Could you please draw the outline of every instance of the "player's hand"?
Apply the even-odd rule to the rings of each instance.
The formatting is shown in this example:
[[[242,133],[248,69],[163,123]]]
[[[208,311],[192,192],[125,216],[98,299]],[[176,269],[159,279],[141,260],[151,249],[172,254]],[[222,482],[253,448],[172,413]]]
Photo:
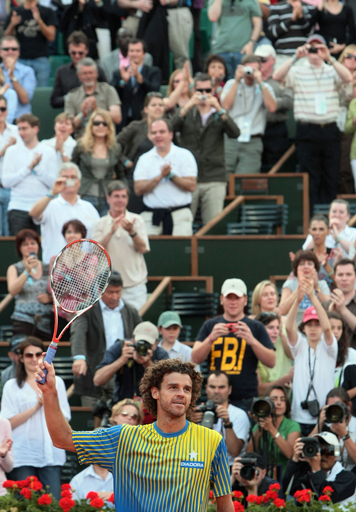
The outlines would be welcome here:
[[[87,364],[85,360],[83,359],[77,359],[73,362],[72,371],[74,376],[79,377],[83,375],[84,376],[86,375],[87,369]]]
[[[129,360],[133,358],[134,356],[135,351],[131,341],[125,340],[125,342],[122,349],[122,353],[120,357],[121,361],[122,359],[123,364],[126,364]]]
[[[169,173],[170,175],[171,169],[172,169],[170,164],[168,163],[166,164],[164,164],[161,168],[161,177],[163,178],[168,177]]]
[[[190,412],[190,416],[189,420],[197,424],[200,424],[202,420],[203,416],[203,412],[199,411],[199,407],[197,405],[191,413]],[[203,403],[202,405],[204,405]]]
[[[5,457],[6,455],[11,449],[13,442],[11,438],[8,438],[4,440],[0,447],[0,455],[1,457]]]
[[[220,404],[221,405],[217,405],[216,410],[216,415],[223,420],[226,424],[230,423],[230,420],[228,410],[226,407]]]
[[[42,158],[42,154],[36,153],[35,153],[34,157],[30,164],[29,168],[32,170],[33,170],[35,166],[39,164]]]
[[[43,384],[36,382],[39,389],[41,393],[42,399],[42,405],[43,403],[43,395],[53,393],[57,394],[56,388],[55,371],[52,363],[50,364],[46,361],[43,360],[46,355],[45,351],[42,355],[44,357],[39,360],[36,370],[35,375],[36,381],[38,381],[45,377],[45,373],[42,371],[45,369],[47,370],[47,374],[45,383]]]

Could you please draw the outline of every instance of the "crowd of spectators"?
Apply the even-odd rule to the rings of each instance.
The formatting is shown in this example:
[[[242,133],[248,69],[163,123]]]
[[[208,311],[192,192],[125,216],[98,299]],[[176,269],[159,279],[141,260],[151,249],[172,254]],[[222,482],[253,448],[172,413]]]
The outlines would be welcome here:
[[[190,415],[190,420],[216,430],[224,437],[228,450],[232,488],[245,494],[263,494],[276,479],[281,483],[280,497],[309,485],[318,496],[328,482],[334,502],[346,503],[356,497],[356,263],[356,229],[347,225],[351,213],[347,201],[335,198],[338,192],[354,194],[356,179],[356,33],[353,9],[334,0],[304,3],[299,0],[285,0],[270,4],[253,0],[210,0],[206,12],[215,25],[211,54],[202,56],[199,26],[203,4],[198,0],[118,0],[118,4],[104,0],[74,1],[70,5],[42,0],[28,0],[0,13],[0,183],[0,236],[16,236],[17,260],[7,270],[8,292],[15,298],[8,367],[1,373],[0,478],[24,479],[34,473],[59,498],[61,469],[66,455],[52,446],[44,419],[43,400],[32,374],[53,331],[54,316],[49,277],[57,253],[73,239],[90,237],[102,244],[110,254],[113,272],[108,286],[99,302],[71,325],[66,334],[72,350],[74,390],[83,407],[94,408],[95,426],[148,423],[154,419],[142,406],[139,385],[146,368],[154,361],[177,358],[195,363],[197,372],[207,367],[206,396]],[[144,255],[150,250],[149,235],[192,236],[194,219],[200,207],[202,224],[206,224],[223,210],[229,173],[255,174],[271,169],[290,146],[287,123],[291,111],[296,122],[296,144],[299,170],[309,174],[310,225],[308,237],[297,253],[290,253],[291,271],[280,293],[269,279],[256,284],[249,311],[247,286],[238,276],[225,279],[220,294],[220,315],[203,322],[192,347],[179,341],[183,321],[175,311],[163,311],[155,324],[143,320],[139,312],[147,300],[147,268]],[[49,87],[51,69],[50,62],[60,34],[71,60],[56,70],[49,107],[63,109],[54,119],[54,132],[39,140],[41,119],[31,113],[31,101],[36,87]],[[78,499],[91,489],[107,500],[114,486],[108,470],[92,465],[73,479]],[[69,421],[70,409],[63,379],[56,377],[61,407]],[[108,423],[104,425],[97,412],[99,403],[112,409]],[[316,204],[330,204],[329,217],[312,213]],[[60,312],[59,330],[70,321],[70,315]],[[173,55],[175,69],[169,77],[169,50]],[[189,40],[194,38],[194,56],[190,59]],[[242,470],[252,463],[252,474]]]

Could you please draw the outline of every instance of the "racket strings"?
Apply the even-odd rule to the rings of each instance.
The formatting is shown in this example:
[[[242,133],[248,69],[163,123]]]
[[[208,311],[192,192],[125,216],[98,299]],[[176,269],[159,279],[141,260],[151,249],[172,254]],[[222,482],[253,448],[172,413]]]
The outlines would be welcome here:
[[[87,240],[76,242],[67,247],[58,257],[53,268],[51,279],[52,291],[61,308],[72,313],[88,308],[94,303],[106,287],[110,270],[110,265],[107,257],[104,251],[96,244]]]

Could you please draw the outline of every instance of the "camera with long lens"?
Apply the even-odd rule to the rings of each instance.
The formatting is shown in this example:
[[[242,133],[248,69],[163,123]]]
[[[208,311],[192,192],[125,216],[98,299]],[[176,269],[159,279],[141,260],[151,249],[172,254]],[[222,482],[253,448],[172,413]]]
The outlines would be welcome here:
[[[303,449],[302,453],[305,458],[312,458],[316,456],[316,454],[320,452],[320,445],[319,440],[313,437],[301,437],[300,442],[304,443]]]
[[[101,420],[100,427],[103,428],[108,428],[112,426],[109,421],[109,419],[111,416],[111,412],[113,404],[113,400],[111,399],[105,401],[101,399],[97,401],[97,402],[93,408],[92,411],[93,416],[99,417]]]
[[[257,417],[259,419],[261,419],[272,415],[274,410],[274,404],[272,400],[268,397],[264,398],[254,398],[252,404],[251,409],[251,413]]]
[[[240,474],[241,478],[242,478],[249,481],[253,480],[255,477],[259,475],[259,471],[257,468],[257,459],[255,458],[251,458],[243,457],[245,458],[241,458],[239,462],[244,466],[240,469]]]
[[[214,424],[218,421],[218,418],[216,414],[216,409],[217,405],[211,400],[207,400],[205,405],[201,404],[199,407],[199,412],[203,412],[203,417],[201,423],[200,421],[200,425],[210,429],[212,429]]]
[[[347,406],[340,401],[338,401],[333,404],[326,407],[325,412],[325,417],[327,422],[330,423],[337,423],[342,422],[346,417],[346,421],[347,420],[349,416],[349,412]]]
[[[253,76],[254,74],[254,68],[250,66],[244,66],[244,68],[243,68],[245,76],[250,77],[248,76]]]
[[[144,357],[145,356],[147,356],[148,352],[151,348],[151,344],[148,342],[144,340],[138,340],[137,342],[133,343],[132,344],[133,347],[137,354]]]

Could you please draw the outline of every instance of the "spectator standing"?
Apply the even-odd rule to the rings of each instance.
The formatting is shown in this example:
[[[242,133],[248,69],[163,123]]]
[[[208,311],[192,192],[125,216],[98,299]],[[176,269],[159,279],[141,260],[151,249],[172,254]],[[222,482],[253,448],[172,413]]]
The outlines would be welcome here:
[[[4,96],[0,95],[0,236],[9,236],[9,228],[7,214],[10,198],[10,188],[5,188],[2,184],[2,169],[6,150],[11,146],[18,143],[21,146],[22,140],[20,136],[19,137],[18,127],[14,125],[10,124],[6,121],[7,113],[7,102]]]
[[[62,65],[56,70],[50,102],[53,108],[64,108],[65,97],[70,91],[78,87],[80,87],[81,83],[77,74],[77,66],[80,61],[88,55],[89,49],[89,42],[87,37],[82,31],[73,31],[67,39],[68,51],[71,61],[67,64]],[[102,68],[98,65],[98,82],[105,82],[107,81],[105,73]]]
[[[208,16],[211,22],[218,22],[217,32],[212,45],[212,53],[221,55],[225,60],[229,74],[228,78],[233,79],[237,66],[241,64],[243,57],[253,53],[256,43],[259,39],[262,28],[262,13],[260,8],[258,2],[251,0],[243,0],[238,3],[233,3],[229,0],[210,0],[208,10]]]
[[[169,115],[179,108],[183,107],[188,102],[192,95],[190,88],[193,81],[190,73],[189,66],[188,62],[186,62],[182,69],[178,69],[174,70],[169,79],[168,87],[167,92],[167,96],[164,100],[165,108]]]
[[[211,54],[208,58],[206,64],[206,73],[211,77],[213,84],[213,92],[214,96],[220,100],[221,93],[225,84],[227,80],[228,72],[226,64],[224,59],[219,55]]]
[[[112,121],[116,124],[120,124],[122,118],[120,105],[121,103],[118,95],[115,89],[107,83],[98,82],[98,69],[96,63],[91,58],[85,57],[76,66],[78,77],[82,85],[67,94],[65,100],[65,112],[74,115],[75,139],[83,135],[87,123],[92,113],[98,108],[108,111]]]
[[[337,0],[323,0],[319,2],[317,21],[319,28],[318,33],[323,36],[329,49],[331,55],[338,59],[341,53],[347,45],[355,42],[356,38],[356,33],[354,17],[351,7],[348,5],[342,4]]]
[[[2,60],[1,65],[5,78],[5,83],[10,85],[10,88],[16,92],[18,99],[18,107],[15,116],[16,118],[26,113],[31,113],[31,100],[33,96],[37,82],[34,70],[29,66],[18,61],[20,54],[20,44],[18,39],[13,36],[4,36],[0,41],[0,56]]]
[[[141,216],[128,211],[129,191],[127,185],[121,181],[112,181],[108,186],[106,199],[109,205],[109,213],[96,222],[93,228],[92,237],[104,246],[108,251],[111,257],[112,268],[120,273],[123,281],[122,298],[131,306],[138,310],[143,306],[147,299],[147,268],[143,255],[150,250],[149,242],[144,222]]]
[[[181,343],[178,339],[182,327],[182,323],[178,313],[171,311],[165,311],[159,317],[157,325],[159,332],[162,338],[158,345],[158,346],[163,348],[168,354],[170,359],[179,358],[184,362],[187,361],[191,361],[191,354],[192,350],[190,346]],[[199,366],[195,367],[199,372]]]
[[[134,190],[137,195],[143,195],[144,211],[141,215],[145,221],[148,235],[166,234],[176,236],[191,236],[193,217],[190,208],[192,196],[196,186],[197,164],[191,152],[183,148],[179,148],[172,143],[173,132],[169,121],[163,119],[152,122],[149,133],[155,147],[140,157],[134,172]]]
[[[271,167],[280,159],[290,146],[288,131],[286,123],[289,111],[293,109],[293,93],[291,89],[287,88],[272,78],[273,71],[276,60],[276,52],[272,45],[263,44],[257,47],[254,54],[260,57],[261,61],[260,69],[262,74],[262,80],[271,86],[275,95],[277,105],[275,112],[271,112],[267,111],[267,124],[262,139],[263,145],[262,164]]]
[[[68,221],[74,219],[80,220],[85,226],[90,237],[92,228],[99,218],[99,214],[92,204],[80,198],[78,191],[81,185],[81,173],[78,167],[72,162],[68,162],[61,165],[58,172],[58,176],[54,183],[50,193],[44,196],[35,203],[31,209],[30,214],[36,224],[41,226],[42,254],[44,263],[49,263],[52,256],[58,254],[66,244],[62,231],[63,224]]]
[[[40,121],[37,117],[31,114],[25,114],[17,119],[17,126],[24,144],[12,146],[6,150],[2,171],[2,186],[11,188],[11,195],[8,210],[8,216],[10,235],[15,236],[21,229],[28,228],[38,231],[38,227],[33,222],[28,213],[37,200],[49,193],[54,182],[58,168],[57,156],[53,149],[38,141],[38,136]]]
[[[26,337],[26,335],[13,335],[9,342],[9,347],[7,355],[11,361],[11,364],[1,371],[1,384],[0,382],[1,394],[2,395],[3,386],[6,382],[12,378],[15,378],[16,370],[19,359],[19,352],[18,347]]]
[[[336,123],[339,107],[339,87],[342,82],[351,82],[352,78],[350,71],[332,57],[322,36],[315,35],[308,37],[307,44],[298,48],[294,57],[289,59],[279,68],[275,71],[273,78],[279,81],[286,79],[286,85],[294,90],[294,116],[297,122],[297,129],[296,136],[298,157],[302,172],[307,172],[309,176],[309,188],[310,212],[313,213],[314,204],[328,204],[334,200],[338,188],[341,153],[340,132]],[[295,61],[303,57],[307,57],[307,62],[302,66],[292,67]],[[313,101],[309,101],[312,96]]]
[[[96,366],[102,361],[106,350],[113,346],[117,340],[130,339],[135,327],[142,320],[135,309],[125,304],[121,298],[122,282],[121,276],[117,272],[113,272],[108,287],[99,301],[93,307],[74,322],[71,327],[71,344],[73,360],[73,369],[75,389],[75,393],[80,395],[82,406],[93,407],[100,397],[100,388],[93,381]],[[107,398],[111,398],[113,389],[110,385],[105,391]]]
[[[59,166],[63,163],[70,162],[73,150],[77,143],[76,142],[71,135],[74,131],[74,127],[73,116],[67,113],[63,112],[56,116],[54,123],[54,128],[55,134],[54,138],[42,140],[42,144],[43,143],[55,149],[57,156]]]
[[[169,45],[169,49],[173,54],[175,68],[178,69],[182,67],[185,62],[190,60],[190,50],[189,45],[193,30],[193,17],[190,8],[193,2],[187,1],[172,0],[167,3],[167,0],[160,0],[161,5],[167,6],[168,35]]]
[[[128,45],[128,55],[129,63],[127,66],[123,63],[118,71],[114,71],[113,75],[112,84],[119,94],[122,104],[122,121],[120,129],[126,126],[132,121],[141,119],[141,115],[144,105],[144,100],[147,94],[154,91],[159,91],[161,83],[161,72],[159,68],[154,66],[150,67],[144,64],[144,60],[146,49],[144,41],[136,39],[132,39]]]
[[[198,74],[194,81],[194,93],[186,105],[179,110],[171,120],[174,132],[177,134],[180,146],[185,148],[192,152],[197,162],[198,168],[198,183],[193,193],[191,207],[194,218],[200,202],[203,223],[204,225],[223,210],[226,191],[226,174],[224,152],[224,133],[230,138],[237,138],[240,132],[233,120],[220,105],[218,99],[212,95],[212,80],[208,74]]]
[[[207,320],[200,329],[195,343],[193,347],[192,358],[193,362],[200,363],[207,360],[210,371],[220,370],[228,374],[231,380],[232,390],[230,397],[232,404],[245,410],[250,410],[253,397],[257,396],[257,365],[259,361],[272,369],[275,364],[275,357],[274,348],[265,328],[262,324],[245,316],[244,308],[247,303],[247,289],[245,283],[239,279],[228,279],[222,284],[220,302],[224,310],[224,314],[213,319]]]
[[[31,67],[35,72],[38,87],[48,87],[50,75],[50,63],[48,58],[49,52],[49,42],[55,41],[57,20],[55,12],[51,9],[38,4],[37,0],[25,0],[23,5],[13,9],[7,18],[5,32],[6,36],[16,36],[21,44],[20,62]]]
[[[260,56],[248,55],[242,59],[243,65],[239,65],[235,71],[235,78],[228,81],[224,87],[221,96],[222,107],[226,109],[240,130],[240,136],[236,139],[225,139],[225,151],[226,169],[228,173],[259,173],[260,171],[263,148],[262,137],[265,130],[267,119],[267,112],[275,112],[277,105],[273,88],[263,80],[260,68]]]

